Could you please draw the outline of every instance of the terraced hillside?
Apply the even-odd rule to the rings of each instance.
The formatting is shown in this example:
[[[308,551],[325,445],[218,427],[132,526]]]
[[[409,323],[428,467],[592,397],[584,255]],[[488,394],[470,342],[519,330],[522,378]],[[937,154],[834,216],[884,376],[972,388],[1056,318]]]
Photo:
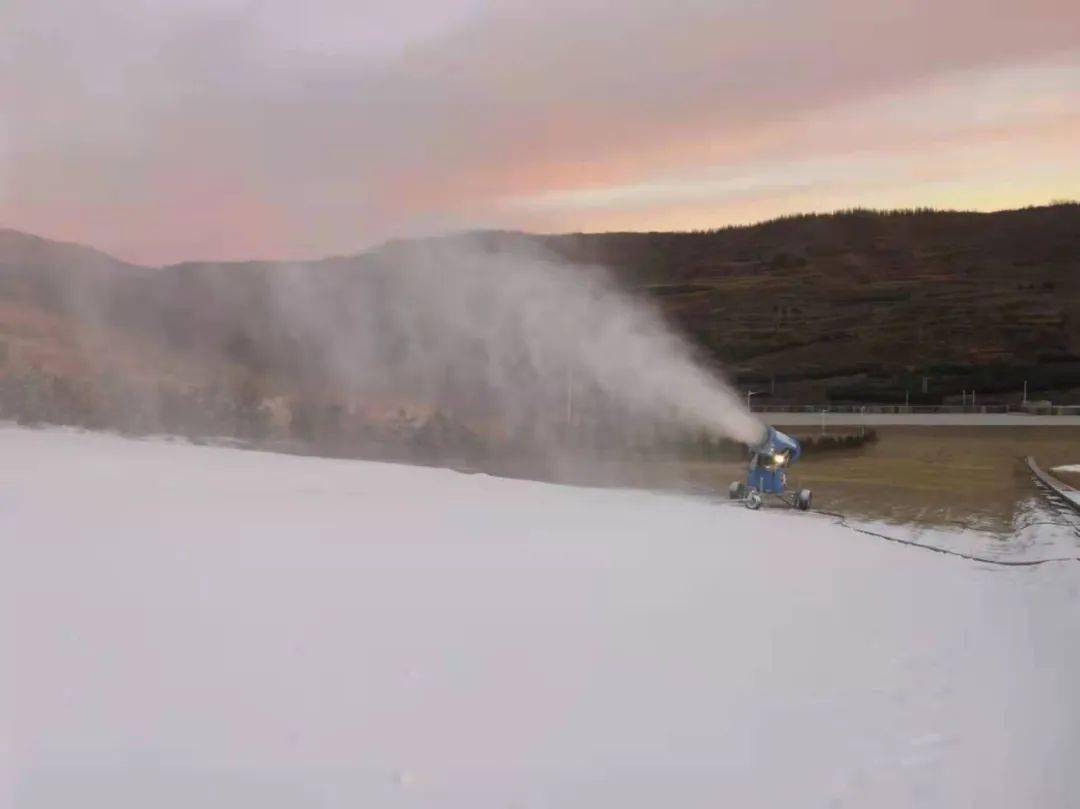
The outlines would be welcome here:
[[[975,389],[989,399],[1017,399],[1027,378],[1030,393],[1075,401],[1080,383],[1080,204],[1060,205],[988,214],[924,211],[885,213],[865,211],[784,219],[752,227],[686,234],[613,234],[552,237],[544,240],[565,256],[615,266],[633,287],[649,294],[715,359],[735,371],[743,384],[790,399],[904,400],[941,401]]]
[[[1080,404],[1080,203],[993,213],[857,211],[787,218],[752,226],[691,233],[627,233],[536,236],[513,233],[481,234],[486,249],[498,253],[540,248],[578,263],[606,265],[630,292],[651,299],[721,368],[740,384],[776,401],[950,401],[975,390],[980,402],[1019,401],[1025,379],[1031,397]],[[276,393],[318,383],[324,352],[281,311],[283,291],[302,278],[303,305],[348,332],[353,302],[380,300],[395,272],[395,244],[364,254],[304,264],[188,264],[156,269],[131,266],[85,248],[0,230],[0,379],[31,370],[67,380],[112,363],[113,373],[144,378],[146,384],[237,385]]]

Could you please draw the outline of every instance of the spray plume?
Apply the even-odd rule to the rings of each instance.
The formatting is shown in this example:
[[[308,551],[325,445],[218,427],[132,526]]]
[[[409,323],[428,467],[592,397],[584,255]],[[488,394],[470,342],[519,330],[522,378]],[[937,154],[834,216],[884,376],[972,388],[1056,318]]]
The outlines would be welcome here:
[[[343,388],[357,392],[417,396],[462,414],[490,414],[514,433],[529,432],[533,438],[554,440],[575,410],[602,420],[616,414],[637,424],[672,425],[754,444],[763,427],[743,406],[740,397],[699,362],[688,344],[669,329],[655,310],[619,289],[611,275],[601,268],[572,265],[522,239],[494,250],[477,235],[395,245],[382,250],[356,290],[345,298],[312,297],[310,267],[292,267],[277,274],[274,298],[284,321],[302,329],[301,340],[316,340],[327,371]]]
[[[755,444],[764,430],[742,402],[645,301],[634,297],[604,268],[573,264],[524,236],[482,234],[392,244],[370,254],[303,264],[187,264],[153,270],[115,263],[98,253],[26,239],[20,260],[40,289],[31,302],[60,310],[101,338],[83,344],[81,355],[99,383],[97,417],[80,421],[79,387],[33,384],[8,385],[18,402],[4,406],[18,415],[147,431],[255,435],[261,401],[292,401],[292,425],[300,407],[322,425],[319,414],[332,413],[333,430],[307,437],[325,444],[348,439],[371,415],[345,423],[339,417],[378,402],[395,414],[399,404],[414,406],[533,454],[638,446],[701,432]],[[187,383],[156,360],[125,369],[118,359],[133,332],[147,352],[156,345],[201,363],[201,383],[189,375]],[[23,393],[32,389],[68,391],[67,399],[48,409]]]

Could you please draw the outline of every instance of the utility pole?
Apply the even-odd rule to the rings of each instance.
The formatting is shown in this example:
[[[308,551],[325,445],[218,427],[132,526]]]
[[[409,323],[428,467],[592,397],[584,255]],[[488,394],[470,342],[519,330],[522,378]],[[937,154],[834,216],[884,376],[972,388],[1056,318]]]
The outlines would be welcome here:
[[[1023,395],[1022,404],[1026,406],[1027,402],[1027,390],[1028,382],[1025,378],[1023,385]]]

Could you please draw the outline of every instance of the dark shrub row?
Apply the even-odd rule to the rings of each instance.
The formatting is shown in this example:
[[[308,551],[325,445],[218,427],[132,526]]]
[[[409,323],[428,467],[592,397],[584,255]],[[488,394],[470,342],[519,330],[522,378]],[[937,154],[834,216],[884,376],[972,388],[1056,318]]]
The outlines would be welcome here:
[[[808,455],[839,450],[856,449],[868,443],[872,443],[878,441],[878,434],[874,429],[864,428],[857,433],[852,434],[811,436],[799,439],[802,445],[803,454]]]

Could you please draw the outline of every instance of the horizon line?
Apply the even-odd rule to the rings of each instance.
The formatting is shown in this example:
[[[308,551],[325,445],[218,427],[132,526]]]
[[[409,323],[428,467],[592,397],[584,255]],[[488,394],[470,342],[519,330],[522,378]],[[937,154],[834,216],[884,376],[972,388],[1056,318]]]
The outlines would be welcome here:
[[[648,235],[704,235],[752,229],[783,222],[805,219],[860,215],[875,216],[907,216],[942,214],[989,216],[1052,208],[1080,206],[1080,199],[1056,198],[1047,202],[989,210],[924,206],[892,208],[877,208],[861,206],[783,214],[747,223],[732,223],[709,228],[649,230],[541,231],[478,227],[412,237],[389,238],[355,252],[329,254],[293,259],[255,258],[226,260],[204,259],[189,259],[161,264],[147,264],[129,261],[91,244],[54,238],[40,234],[0,225],[0,234],[7,233],[67,247],[93,251],[119,264],[142,269],[165,269],[189,265],[227,265],[238,266],[252,264],[311,264],[357,258],[396,245],[477,235],[508,235],[543,238]]]

